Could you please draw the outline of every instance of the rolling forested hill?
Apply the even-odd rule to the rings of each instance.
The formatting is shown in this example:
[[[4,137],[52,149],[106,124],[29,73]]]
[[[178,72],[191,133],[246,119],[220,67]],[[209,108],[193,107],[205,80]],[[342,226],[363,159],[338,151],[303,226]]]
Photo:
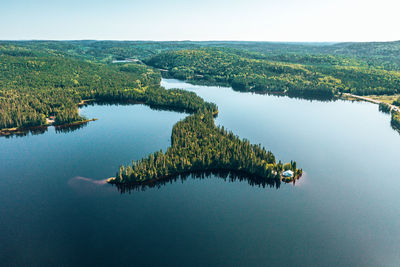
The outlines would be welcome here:
[[[199,105],[193,108],[193,97],[184,92],[177,93],[178,98],[159,89],[160,72],[141,64],[111,64],[113,60],[130,59],[138,59],[158,68],[167,69],[170,76],[178,78],[204,82],[229,84],[239,91],[278,92],[307,97],[331,97],[338,93],[345,92],[361,95],[400,94],[400,42],[368,43],[282,43],[260,42],[200,42],[102,41],[84,40],[86,41],[0,41],[0,128],[43,125],[47,116],[55,116],[58,124],[65,123],[82,119],[77,112],[77,103],[84,99],[95,99],[105,101],[132,101],[151,102],[155,105],[173,105],[182,109],[197,110]]]
[[[0,128],[16,127],[18,128],[45,125],[47,116],[55,116],[55,124],[68,124],[81,120],[77,106],[83,100],[91,99],[102,102],[114,102],[143,103],[153,107],[187,112],[192,114],[174,126],[172,136],[172,146],[164,153],[160,151],[134,163],[130,166],[121,166],[117,176],[109,182],[121,185],[140,184],[174,175],[195,171],[207,171],[226,170],[249,174],[262,185],[268,182],[278,183],[283,179],[290,182],[301,177],[302,170],[298,169],[295,162],[284,164],[276,162],[274,154],[259,145],[254,145],[215,125],[214,116],[219,112],[215,104],[206,102],[194,93],[178,89],[166,90],[160,86],[161,73],[141,63],[103,64],[102,60],[90,59],[84,54],[73,56],[77,49],[64,43],[60,43],[66,50],[55,47],[49,48],[57,43],[48,42],[41,47],[17,46],[10,44],[0,46]],[[294,176],[285,178],[280,174],[285,170],[293,170]]]
[[[367,65],[375,67],[384,68],[388,70],[400,70],[400,41],[388,42],[344,43],[293,43],[259,42],[221,41],[199,42],[188,41],[174,42],[132,41],[106,41],[84,40],[82,41],[0,41],[0,46],[12,46],[26,49],[30,51],[29,53],[41,53],[72,56],[92,60],[107,62],[111,62],[112,59],[120,59],[133,58],[144,59],[164,51],[205,48],[229,48],[254,53],[256,57],[262,57],[277,61],[282,61],[296,63],[306,64],[307,62],[312,64],[325,63],[358,65]]]
[[[273,154],[260,147],[253,145],[214,125],[213,117],[218,111],[216,104],[206,102],[194,93],[178,89],[166,90],[160,86],[161,72],[154,68],[164,69],[163,73],[176,78],[210,83],[227,84],[238,90],[257,92],[272,92],[307,97],[330,97],[346,92],[362,95],[381,94],[395,95],[400,93],[399,42],[377,43],[310,44],[294,43],[234,42],[157,42],[76,41],[1,41],[0,46],[0,128],[24,127],[45,125],[48,116],[55,116],[55,125],[81,121],[77,106],[84,100],[111,102],[143,103],[155,107],[189,112],[193,114],[174,126],[172,147],[165,153],[157,152],[130,166],[121,167],[115,179],[109,182],[122,183],[137,183],[195,170],[212,170],[219,169],[238,170],[270,180],[281,180],[281,171],[291,169],[295,174],[294,179],[301,177],[301,169],[297,169],[295,161],[287,164],[276,163]],[[392,112],[392,125],[400,125],[399,113]],[[126,60],[136,61],[113,64],[113,60]]]
[[[151,106],[192,112],[207,107],[216,111],[215,105],[205,102],[193,93],[181,90],[166,90],[160,87],[161,74],[146,66],[137,64],[107,64],[85,61],[80,59],[41,51],[15,47],[0,47],[0,128],[39,126],[46,124],[46,117],[55,116],[55,124],[64,124],[78,121],[84,119],[79,116],[77,105],[83,100],[92,99],[97,101],[140,102],[145,103]]]
[[[379,94],[396,94],[400,92],[400,72],[366,66],[365,63],[333,56],[292,56],[288,55],[282,56],[276,55],[272,58],[260,56],[256,59],[256,54],[251,54],[224,49],[198,49],[194,50],[169,51],[161,53],[146,61],[149,65],[168,70],[169,75],[178,79],[197,80],[226,83],[238,90],[262,92],[286,92],[293,95],[310,95],[331,97],[340,92],[345,92],[362,95]]]

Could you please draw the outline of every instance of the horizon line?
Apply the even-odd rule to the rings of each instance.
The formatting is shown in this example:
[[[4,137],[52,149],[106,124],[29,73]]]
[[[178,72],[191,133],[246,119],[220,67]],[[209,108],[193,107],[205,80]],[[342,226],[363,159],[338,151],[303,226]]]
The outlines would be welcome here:
[[[262,40],[264,41],[258,40],[162,40],[140,39],[38,39],[34,38],[32,39],[0,39],[0,42],[5,41],[27,42],[30,41],[57,41],[61,42],[76,41],[97,41],[101,42],[105,41],[126,42],[240,42],[263,43],[290,43],[294,44],[309,43],[333,44],[338,43],[383,43],[396,42],[400,42],[400,39],[395,40],[381,41],[272,41]]]

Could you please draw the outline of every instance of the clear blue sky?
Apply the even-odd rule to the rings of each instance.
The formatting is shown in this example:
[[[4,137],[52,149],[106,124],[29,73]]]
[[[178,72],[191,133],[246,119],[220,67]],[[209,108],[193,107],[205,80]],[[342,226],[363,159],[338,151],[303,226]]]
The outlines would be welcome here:
[[[176,0],[172,1],[164,0],[110,0],[2,0],[0,7],[0,39],[45,39],[68,40],[74,39],[125,40],[243,40],[266,41],[387,41],[400,39],[400,0],[236,0],[201,0],[193,1]]]

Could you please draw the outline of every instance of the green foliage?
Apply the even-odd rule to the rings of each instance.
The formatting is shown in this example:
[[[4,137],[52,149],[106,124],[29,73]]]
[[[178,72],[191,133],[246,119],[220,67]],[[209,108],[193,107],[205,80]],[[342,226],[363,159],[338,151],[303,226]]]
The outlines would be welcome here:
[[[279,92],[293,95],[316,96],[323,96],[330,97],[339,92],[346,92],[362,95],[378,94],[377,95],[398,93],[400,89],[400,72],[389,71],[362,66],[348,66],[352,63],[351,59],[345,64],[337,65],[337,63],[346,60],[331,56],[297,57],[297,63],[311,58],[312,61],[305,62],[309,65],[250,58],[247,53],[224,49],[198,49],[194,50],[170,51],[159,54],[146,61],[149,65],[168,70],[168,74],[178,79],[195,80],[203,80],[213,83],[223,83],[231,85],[236,90],[259,92]],[[293,55],[286,55],[280,58],[290,59]]]
[[[400,96],[397,100],[393,101],[393,103],[391,104],[398,106],[400,106]]]
[[[391,123],[392,126],[395,130],[400,131],[400,113],[398,112],[392,112]]]
[[[331,67],[325,66],[323,67],[314,67],[314,70],[334,78],[340,80],[343,85],[340,89],[341,92],[351,93],[358,95],[392,95],[400,92],[400,72],[383,70],[374,68],[363,68],[351,66],[335,66]]]
[[[379,106],[379,111],[383,112],[384,113],[390,113],[391,111],[391,106],[385,103],[380,103]]]
[[[304,94],[315,94],[327,96],[332,96],[334,92],[342,84],[337,79],[311,71],[304,66],[296,64],[292,64],[262,60],[245,58],[233,53],[229,53],[223,50],[215,49],[204,49],[200,50],[191,50],[168,52],[157,55],[147,61],[148,64],[159,68],[168,69],[170,75],[179,79],[204,79],[211,82],[224,83],[230,84],[234,89],[243,91],[274,92]]]
[[[25,127],[44,125],[46,121],[45,117],[56,116],[55,123],[57,125],[83,120],[78,112],[77,105],[84,99],[93,99],[104,102],[139,102],[147,104],[153,107],[191,112],[206,108],[216,112],[217,108],[214,104],[206,103],[194,93],[181,90],[166,90],[159,86],[161,75],[147,66],[134,64],[110,65],[87,62],[77,59],[50,55],[32,56],[33,52],[13,53],[19,49],[9,48],[10,53],[0,54],[0,128]]]
[[[106,64],[82,60],[89,54],[87,47],[77,45],[73,42],[26,42],[20,47],[9,44],[0,46],[0,128],[38,126],[46,123],[46,117],[55,116],[55,126],[84,120],[79,114],[77,106],[84,100],[89,99],[100,102],[110,102],[143,103],[155,108],[178,110],[194,114],[173,126],[172,145],[166,153],[158,152],[119,170],[115,183],[136,183],[194,171],[223,170],[237,171],[266,179],[280,179],[280,173],[284,168],[281,162],[276,163],[274,155],[259,145],[252,145],[248,140],[241,140],[233,134],[215,126],[213,117],[218,111],[216,104],[206,102],[194,93],[178,89],[167,90],[159,86],[161,74],[148,67],[140,64]],[[273,63],[265,66],[272,73],[283,73],[288,67],[300,73],[308,71],[301,67],[293,68],[284,64]],[[120,52],[121,60],[130,54],[124,54],[124,50],[113,47],[106,48],[113,51],[113,57]],[[301,175],[301,170],[296,170],[296,162],[284,165]],[[253,80],[261,79],[260,73],[254,73]],[[242,65],[250,73],[257,69],[247,68],[244,61]],[[96,57],[107,56],[102,49]],[[241,82],[239,74],[234,80]],[[93,46],[92,42],[84,43],[84,44]],[[44,44],[40,48],[37,44]]]
[[[124,59],[131,58],[145,60],[167,51],[174,52],[184,49],[190,51],[194,50],[203,52],[184,54],[177,54],[186,58],[173,58],[171,54],[168,63],[165,57],[160,58],[167,66],[152,59],[147,62],[155,62],[160,67],[167,68],[172,76],[182,79],[192,79],[215,83],[230,84],[238,90],[285,92],[295,95],[316,96],[326,96],[330,97],[338,92],[347,92],[360,95],[371,95],[394,94],[399,92],[400,48],[400,42],[350,43],[282,43],[260,42],[176,42],[116,41],[87,41],[0,41],[0,55],[27,56],[36,56],[51,55],[57,57],[76,58],[98,62],[110,63],[114,59]]]
[[[390,42],[346,43],[288,43],[266,42],[224,41],[198,42],[189,41],[173,42],[131,41],[105,41],[85,40],[83,41],[0,41],[0,55],[3,46],[14,48],[14,51],[7,50],[3,53],[25,53],[61,55],[67,57],[78,57],[87,60],[106,62],[110,62],[114,59],[125,59],[130,58],[145,59],[161,52],[186,49],[213,48],[220,48],[247,58],[262,59],[281,62],[295,63],[309,65],[355,66],[368,66],[376,68],[381,68],[389,70],[400,70],[400,41]]]
[[[190,42],[163,42],[141,41],[106,41],[84,40],[82,41],[0,41],[0,54],[21,53],[28,51],[32,55],[48,55],[70,57],[105,63],[109,63],[113,60],[136,59],[143,59],[166,50],[189,49],[201,47],[201,45]],[[2,51],[2,47],[4,47],[6,51]]]
[[[274,155],[259,145],[253,145],[247,140],[242,140],[236,136],[231,132],[227,132],[223,127],[221,128],[215,126],[212,113],[208,110],[204,110],[188,117],[174,125],[171,138],[172,143],[165,154],[161,151],[151,154],[147,157],[141,160],[133,162],[131,166],[121,166],[116,178],[110,181],[111,183],[122,184],[142,183],[151,180],[156,180],[184,173],[199,171],[215,171],[222,170],[235,171],[259,177],[263,179],[280,179],[280,173],[283,169],[282,163],[276,163]],[[295,161],[284,165],[296,171],[297,177],[301,176],[301,170],[297,170]]]
[[[400,70],[400,59],[399,55],[400,49],[400,41],[396,41],[392,42],[370,42],[348,43],[339,43],[329,46],[321,47],[319,51],[328,54],[333,54],[338,55],[349,56],[361,59],[367,62],[368,65],[376,67],[381,67],[390,70]]]
[[[356,66],[367,66],[377,68],[382,68],[388,70],[400,70],[400,41],[395,41],[391,42],[359,42],[355,43],[350,42],[344,43],[288,43],[266,42],[216,42],[204,44],[204,46],[223,47],[233,48],[244,51],[248,51],[257,57],[276,61],[316,65]]]

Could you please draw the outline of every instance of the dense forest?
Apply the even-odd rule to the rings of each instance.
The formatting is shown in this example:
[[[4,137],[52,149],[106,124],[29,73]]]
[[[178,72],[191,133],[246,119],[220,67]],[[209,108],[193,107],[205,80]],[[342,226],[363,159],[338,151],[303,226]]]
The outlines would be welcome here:
[[[228,84],[237,90],[257,92],[279,93],[309,98],[331,98],[344,92],[360,95],[391,95],[400,93],[400,42],[366,43],[285,43],[259,42],[201,42],[101,41],[88,40],[84,41],[0,41],[0,128],[27,127],[45,125],[47,117],[54,116],[56,125],[85,120],[78,113],[77,104],[88,99],[105,102],[141,102],[156,107],[193,112],[203,107],[202,101],[192,94],[180,90],[166,91],[159,87],[160,73],[142,64],[141,60],[155,67],[168,70],[167,75],[181,79],[216,84]],[[140,64],[112,64],[113,60],[132,59]],[[400,101],[394,101],[393,105],[399,105]]]
[[[394,41],[392,42],[356,42],[334,43],[293,43],[271,42],[214,42],[208,43],[203,47],[225,47],[254,52],[261,54],[265,57],[272,59],[280,57],[277,61],[285,61],[294,63],[298,63],[304,64],[309,61],[314,61],[313,58],[330,58],[341,63],[335,65],[349,64],[353,65],[363,65],[390,70],[400,70],[400,41]],[[287,59],[282,60],[282,57]],[[299,58],[302,60],[299,63]]]
[[[380,103],[379,106],[379,111],[383,112],[384,113],[390,113],[391,111],[391,106],[389,104],[385,103]]]
[[[110,63],[114,60],[131,59],[144,61],[161,68],[169,69],[170,75],[174,75],[178,78],[189,78],[214,83],[219,82],[231,85],[239,90],[268,91],[280,92],[285,91],[289,94],[302,95],[331,96],[341,92],[347,92],[360,95],[378,95],[399,93],[400,80],[400,41],[394,42],[358,43],[284,43],[262,42],[194,42],[190,41],[176,42],[128,41],[101,41],[88,40],[84,41],[0,41],[0,55],[34,57],[53,56],[57,58],[61,57],[93,63]]]
[[[400,42],[374,43],[325,43],[321,44],[248,42],[154,42],[136,41],[128,42],[87,40],[81,41],[0,41],[0,128],[20,128],[47,125],[49,116],[55,118],[55,126],[85,121],[79,114],[78,106],[86,100],[109,103],[143,103],[155,108],[183,111],[193,114],[174,125],[171,139],[172,144],[165,153],[160,151],[134,162],[131,166],[122,166],[111,183],[122,184],[137,184],[197,171],[232,171],[249,175],[263,181],[280,181],[282,170],[293,170],[295,179],[302,175],[302,169],[297,169],[296,162],[285,163],[276,162],[274,155],[259,145],[254,145],[215,125],[213,117],[218,111],[216,104],[206,102],[194,93],[178,89],[166,90],[160,86],[161,72],[152,67],[160,69],[167,76],[198,82],[231,85],[234,89],[243,91],[276,93],[307,97],[334,97],[344,93],[363,95],[395,95],[400,93]],[[400,130],[400,114],[392,111],[392,127]],[[382,104],[380,110],[387,113],[390,107]],[[112,64],[117,60],[127,60],[134,62]],[[400,98],[392,103],[400,105]]]
[[[400,107],[400,97],[398,98],[392,102],[392,104]]]
[[[284,165],[280,162],[276,164],[274,155],[258,145],[253,145],[247,140],[242,141],[232,133],[215,126],[213,117],[218,113],[217,105],[206,102],[194,93],[178,89],[167,90],[159,86],[161,77],[160,73],[145,65],[132,63],[120,64],[107,64],[85,60],[62,54],[49,53],[18,47],[2,47],[0,57],[0,93],[1,97],[0,128],[38,126],[46,124],[46,117],[55,116],[55,126],[82,120],[78,112],[78,105],[85,100],[110,103],[143,103],[156,108],[184,111],[194,114],[173,126],[172,145],[166,153],[156,152],[130,166],[121,168],[116,178],[109,182],[119,184],[136,184],[151,180],[198,171],[232,171],[257,177],[263,181],[280,181],[282,170],[293,170],[295,174],[293,178],[299,178],[302,173],[293,162]],[[292,180],[291,176],[285,179]]]
[[[351,61],[341,60],[337,57],[317,56],[300,57],[298,61],[306,61],[307,64],[281,62],[264,59],[255,59],[254,53],[238,53],[229,49],[206,49],[172,51],[164,52],[154,56],[145,62],[150,65],[168,71],[168,75],[179,79],[194,80],[201,80],[213,83],[223,83],[231,85],[236,90],[259,92],[275,92],[286,93],[290,95],[308,95],[332,97],[337,94],[343,92],[361,95],[368,95],[397,94],[400,90],[400,72],[386,70],[364,66],[360,62],[359,66],[352,66]],[[338,65],[338,61],[344,63]],[[312,64],[307,59],[312,60]]]
[[[127,167],[121,167],[116,179],[110,182],[118,184],[132,184],[195,171],[226,170],[239,172],[258,177],[263,180],[280,180],[283,169],[292,169],[295,173],[295,178],[300,178],[302,171],[296,169],[296,163],[292,162],[288,164],[276,163],[273,154],[260,147],[241,140],[233,134],[215,126],[213,117],[218,111],[216,105],[205,101],[194,93],[178,89],[167,90],[159,86],[161,74],[144,65],[131,63],[125,64],[105,64],[62,55],[47,54],[16,47],[2,48],[0,58],[0,128],[38,126],[46,124],[46,117],[55,116],[55,125],[77,122],[84,119],[79,116],[78,105],[84,100],[103,102],[143,103],[156,108],[177,110],[195,114],[188,117],[174,126],[172,136],[172,145],[166,153],[158,152]]]
[[[133,162],[131,166],[121,166],[119,171],[114,178],[107,180],[111,183],[116,184],[139,184],[154,180],[163,179],[185,173],[189,173],[199,171],[231,171],[243,173],[264,180],[282,180],[281,173],[285,170],[291,170],[295,173],[293,178],[283,178],[289,180],[298,179],[302,174],[302,169],[297,169],[296,162],[286,163],[288,164],[277,163],[274,156],[271,152],[267,151],[259,145],[253,145],[247,140],[241,140],[231,132],[227,132],[223,127],[216,127],[214,123],[213,115],[210,110],[205,109],[188,117],[174,125],[171,140],[171,145],[164,154],[162,151],[151,154],[147,157],[141,160]]]
[[[79,114],[77,105],[83,100],[88,99],[105,102],[138,102],[147,104],[153,107],[192,112],[205,108],[213,109],[216,113],[216,105],[207,103],[193,93],[182,90],[166,90],[159,86],[161,75],[145,65],[131,64],[116,64],[112,65],[99,63],[87,62],[78,59],[49,55],[32,55],[23,49],[8,49],[9,53],[0,53],[0,128],[27,127],[46,125],[46,117],[55,116],[55,125],[59,125],[84,120]]]
[[[400,132],[400,113],[398,112],[393,111],[392,113],[391,124],[394,129]]]
[[[368,66],[390,70],[400,70],[400,41],[389,42],[329,43],[299,43],[265,42],[231,41],[213,41],[201,42],[191,41],[171,42],[167,41],[163,42],[147,41],[107,41],[84,40],[80,41],[0,41],[0,46],[11,46],[23,48],[29,50],[29,53],[41,53],[76,57],[91,60],[103,62],[110,62],[114,59],[125,59],[130,58],[145,59],[164,51],[206,48],[226,48],[233,49],[242,53],[253,54],[254,57],[268,59],[273,61],[306,64],[326,64],[360,66],[358,65]]]

